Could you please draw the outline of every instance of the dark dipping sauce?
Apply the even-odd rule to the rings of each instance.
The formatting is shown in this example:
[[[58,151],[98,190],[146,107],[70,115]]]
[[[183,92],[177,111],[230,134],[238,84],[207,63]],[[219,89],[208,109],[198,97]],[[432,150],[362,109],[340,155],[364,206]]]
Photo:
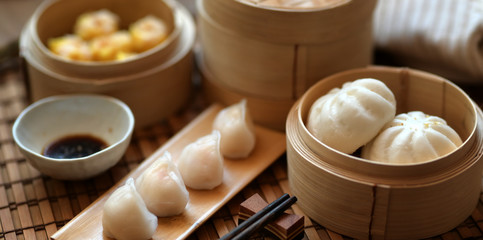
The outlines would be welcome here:
[[[91,135],[68,135],[70,136],[63,137],[57,140],[46,146],[43,152],[43,155],[49,157],[59,159],[66,159],[79,158],[87,156],[98,152],[107,147],[107,145],[102,139],[95,137]]]

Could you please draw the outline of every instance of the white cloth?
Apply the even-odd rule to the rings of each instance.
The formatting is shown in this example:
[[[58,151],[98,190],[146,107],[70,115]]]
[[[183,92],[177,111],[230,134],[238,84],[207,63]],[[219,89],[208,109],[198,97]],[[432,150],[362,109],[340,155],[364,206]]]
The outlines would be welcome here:
[[[379,0],[374,13],[374,39],[376,48],[388,54],[400,63],[407,66],[437,74],[459,83],[483,83],[483,0]]]

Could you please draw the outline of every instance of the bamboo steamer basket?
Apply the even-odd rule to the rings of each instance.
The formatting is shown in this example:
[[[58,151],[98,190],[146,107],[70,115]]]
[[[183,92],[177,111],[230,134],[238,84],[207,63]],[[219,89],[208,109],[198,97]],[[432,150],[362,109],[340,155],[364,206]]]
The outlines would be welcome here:
[[[449,231],[466,219],[474,210],[479,200],[481,188],[483,143],[483,113],[463,91],[451,82],[435,75],[411,69],[383,67],[369,67],[350,70],[326,77],[309,89],[290,111],[286,124],[287,144],[288,178],[292,193],[298,197],[298,205],[311,218],[328,228],[345,235],[359,239],[417,239],[429,237]],[[384,82],[394,93],[397,103],[397,112],[401,113],[417,110],[444,118],[458,133],[464,142],[458,149],[451,153],[428,162],[402,165],[374,162],[340,152],[335,150],[316,139],[306,128],[306,120],[311,105],[320,97],[335,87],[341,87],[343,83],[366,77],[376,78]]]
[[[200,70],[202,79],[202,86],[205,97],[208,101],[220,103],[227,106],[233,105],[243,99],[247,100],[247,106],[254,121],[260,125],[284,132],[285,126],[284,122],[291,107],[295,102],[295,100],[287,99],[277,99],[265,98],[253,95],[244,94],[240,93],[217,81],[213,74],[210,73],[208,69],[204,66],[202,61],[197,61],[199,70]]]
[[[193,62],[193,55],[192,50],[195,39],[195,26],[191,15],[181,4],[173,0],[146,0],[138,1],[134,4],[128,0],[88,0],[84,1],[62,0],[44,1],[36,10],[22,32],[20,39],[20,49],[24,64],[30,97],[32,101],[53,95],[73,93],[93,93],[109,95],[120,99],[130,106],[135,117],[137,128],[151,124],[164,118],[181,107],[186,103],[191,91],[191,73]],[[164,20],[168,27],[170,34],[166,40],[154,47],[131,58],[121,61],[95,62],[83,62],[64,59],[52,53],[46,46],[48,39],[61,36],[72,31],[76,18],[84,12],[106,8],[120,16],[120,29],[127,29],[129,24],[149,14],[156,16]]]
[[[244,0],[197,0],[198,27],[204,69],[214,77],[209,79],[214,85],[221,86],[237,95],[277,102],[293,103],[297,99],[312,85],[321,78],[330,74],[357,67],[365,67],[372,62],[372,13],[377,0],[362,1],[340,0],[309,8],[295,8],[275,7],[256,5]],[[284,129],[287,110],[271,128]],[[290,104],[284,107],[288,109],[294,104]]]

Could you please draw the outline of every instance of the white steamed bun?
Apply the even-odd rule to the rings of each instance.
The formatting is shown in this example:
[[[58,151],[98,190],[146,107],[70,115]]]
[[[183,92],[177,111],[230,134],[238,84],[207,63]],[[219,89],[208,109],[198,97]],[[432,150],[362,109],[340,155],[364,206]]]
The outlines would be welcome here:
[[[381,81],[370,78],[365,78],[343,84],[342,88],[335,88],[317,100],[311,107],[308,118],[307,127],[310,132],[318,139],[327,145],[335,149],[348,154],[352,153],[375,137],[383,126],[394,118],[396,110],[396,103],[394,95],[388,87]]]
[[[457,133],[440,117],[428,115],[420,111],[412,111],[412,112],[400,114],[391,122],[387,124],[376,138],[363,148],[362,153],[362,157],[367,159],[381,162],[398,163],[412,163],[428,161],[447,154],[451,152],[461,145],[462,141]]]

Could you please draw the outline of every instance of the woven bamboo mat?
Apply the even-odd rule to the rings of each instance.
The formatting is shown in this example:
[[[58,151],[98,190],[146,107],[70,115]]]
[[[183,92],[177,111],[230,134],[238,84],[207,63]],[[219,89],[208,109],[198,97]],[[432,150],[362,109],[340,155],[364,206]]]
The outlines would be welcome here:
[[[17,116],[28,104],[26,90],[16,67],[11,70],[0,72],[0,239],[47,239],[60,228],[86,207],[152,153],[208,106],[200,97],[195,97],[185,109],[166,120],[150,127],[135,131],[132,142],[122,160],[116,165],[105,173],[95,178],[83,181],[59,181],[42,175],[27,163],[14,144],[11,132],[11,128]],[[237,217],[238,205],[253,194],[258,193],[268,201],[272,201],[285,192],[289,192],[285,157],[281,156],[278,160],[251,183],[226,205],[216,213],[192,235],[187,239],[216,239],[225,234],[234,227]],[[480,198],[480,203],[472,215],[458,227],[447,233],[431,239],[470,239],[483,238],[483,198]],[[306,218],[305,223],[305,239],[315,240],[320,239],[349,239],[326,229]],[[289,211],[302,215],[304,214],[294,205]],[[253,239],[267,239],[266,235],[253,236]],[[481,95],[481,89],[477,90],[472,94]]]

